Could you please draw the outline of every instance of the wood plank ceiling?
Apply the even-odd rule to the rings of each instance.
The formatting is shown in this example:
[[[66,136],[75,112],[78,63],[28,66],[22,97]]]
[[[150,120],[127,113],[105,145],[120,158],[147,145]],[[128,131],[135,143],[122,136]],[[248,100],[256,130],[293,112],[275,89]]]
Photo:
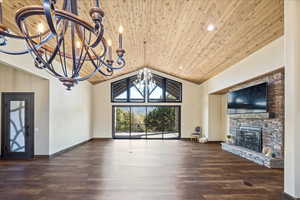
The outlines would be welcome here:
[[[114,77],[134,71],[143,67],[148,67],[196,83],[200,83],[212,77],[283,35],[283,0],[100,0],[102,7],[105,12],[105,19],[104,24],[106,28],[105,36],[114,40],[114,47],[117,47],[117,30],[120,24],[125,28],[124,35],[124,46],[126,50],[127,66],[122,70],[115,73],[113,77],[104,77],[100,74],[91,78],[89,82],[96,83],[101,82]],[[41,5],[41,0],[4,0],[4,23],[13,30],[17,30],[14,21],[14,14],[16,10],[26,5]],[[94,0],[79,0],[79,15],[89,21],[88,8],[94,5]],[[211,32],[207,31],[208,24],[214,24],[217,29]],[[90,71],[90,66],[86,66],[82,75]],[[58,1],[58,8],[61,1]]]

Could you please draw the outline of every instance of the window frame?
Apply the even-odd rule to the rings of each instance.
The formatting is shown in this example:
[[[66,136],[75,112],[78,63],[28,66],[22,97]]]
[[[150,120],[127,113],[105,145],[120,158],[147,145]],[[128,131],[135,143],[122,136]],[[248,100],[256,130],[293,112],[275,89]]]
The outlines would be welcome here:
[[[162,88],[163,98],[161,99],[150,99],[150,92],[147,87],[147,102],[152,103],[182,103],[182,83],[178,81],[176,81],[172,79],[166,78],[162,76],[155,74],[153,74],[154,78],[156,76],[162,79]],[[173,82],[179,85],[180,89],[180,96],[179,100],[168,100],[167,97],[166,93],[167,91],[167,83],[168,81]]]
[[[137,76],[138,75],[134,75],[132,76],[127,77],[123,79],[122,79],[112,82],[111,83],[111,92],[110,90],[111,96],[111,102],[114,103],[145,103],[146,101],[146,87],[144,87],[143,94],[143,99],[131,99],[130,96],[130,89],[132,84],[134,88],[135,87],[131,82],[131,80],[132,78]],[[123,81],[126,80],[126,87],[127,95],[126,99],[116,100],[115,99],[113,93],[113,85],[119,82]],[[137,89],[138,91],[138,88]]]
[[[143,92],[143,100],[141,99],[131,99],[130,96],[130,89],[132,84],[134,86],[132,87],[136,87],[130,82],[132,78],[138,76],[136,75],[131,76],[112,82],[111,83],[111,92],[110,90],[111,96],[111,103],[182,103],[183,98],[182,93],[183,95],[182,87],[182,83],[178,81],[161,76],[154,73],[153,74],[154,78],[155,76],[161,79],[162,81],[162,92],[163,98],[161,99],[150,99],[150,93],[149,89],[145,85]],[[113,93],[113,85],[122,81],[126,81],[126,87],[127,95],[126,99],[115,100]],[[179,100],[177,100],[167,99],[167,83],[168,81],[174,83],[178,85],[180,89],[180,93]]]

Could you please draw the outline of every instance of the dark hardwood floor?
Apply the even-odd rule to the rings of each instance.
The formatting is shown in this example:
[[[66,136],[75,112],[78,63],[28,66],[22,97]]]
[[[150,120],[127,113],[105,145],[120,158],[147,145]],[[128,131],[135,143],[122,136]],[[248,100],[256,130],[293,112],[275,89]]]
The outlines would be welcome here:
[[[20,161],[0,161],[0,199],[7,200],[107,200],[221,200],[275,200],[280,198],[283,187],[283,171],[263,167],[221,150],[219,144],[197,144],[185,141],[107,140],[94,140],[50,160]]]

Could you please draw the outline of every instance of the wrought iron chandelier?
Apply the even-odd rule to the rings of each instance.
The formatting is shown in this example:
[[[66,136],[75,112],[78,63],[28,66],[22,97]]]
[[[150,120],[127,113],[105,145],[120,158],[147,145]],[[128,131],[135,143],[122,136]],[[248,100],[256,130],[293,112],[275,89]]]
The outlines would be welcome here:
[[[69,90],[77,83],[88,79],[99,72],[105,76],[111,76],[115,70],[122,69],[125,65],[124,55],[125,51],[122,45],[122,36],[123,28],[119,27],[119,46],[116,52],[117,56],[116,61],[113,60],[112,51],[112,44],[111,40],[107,40],[103,37],[104,33],[104,28],[102,23],[104,16],[104,12],[100,7],[99,0],[95,0],[95,7],[90,8],[89,13],[93,23],[87,22],[78,16],[77,0],[63,0],[62,10],[55,8],[56,0],[43,0],[43,6],[25,6],[17,11],[15,17],[15,21],[20,31],[21,35],[11,33],[8,29],[2,22],[2,7],[0,2],[0,46],[6,46],[10,40],[6,38],[23,40],[27,43],[25,50],[17,51],[9,51],[1,48],[0,52],[12,55],[30,54],[33,57],[35,66],[40,69],[44,69],[64,84]],[[89,64],[93,67],[93,71],[82,77],[80,75],[81,70],[85,68],[85,64]],[[59,65],[53,65],[54,60],[58,61]],[[34,29],[32,24],[36,24]]]

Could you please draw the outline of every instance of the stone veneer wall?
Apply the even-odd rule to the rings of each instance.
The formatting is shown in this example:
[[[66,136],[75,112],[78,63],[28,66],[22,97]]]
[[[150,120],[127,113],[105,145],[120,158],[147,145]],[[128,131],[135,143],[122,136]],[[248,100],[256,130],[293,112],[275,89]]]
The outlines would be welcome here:
[[[234,115],[229,115],[230,119],[230,134],[234,136],[236,135],[236,131],[239,130],[239,126],[256,127],[262,127],[263,147],[271,147],[277,158],[283,158],[284,143],[283,138],[284,140],[284,71],[282,70],[264,76],[259,78],[236,86],[229,90],[232,91],[244,88],[255,85],[260,83],[267,82],[268,84],[268,110],[272,117],[271,118],[259,117],[259,115],[253,115],[253,118],[247,114],[238,114],[242,117],[234,117]],[[242,116],[245,115],[245,117]]]

